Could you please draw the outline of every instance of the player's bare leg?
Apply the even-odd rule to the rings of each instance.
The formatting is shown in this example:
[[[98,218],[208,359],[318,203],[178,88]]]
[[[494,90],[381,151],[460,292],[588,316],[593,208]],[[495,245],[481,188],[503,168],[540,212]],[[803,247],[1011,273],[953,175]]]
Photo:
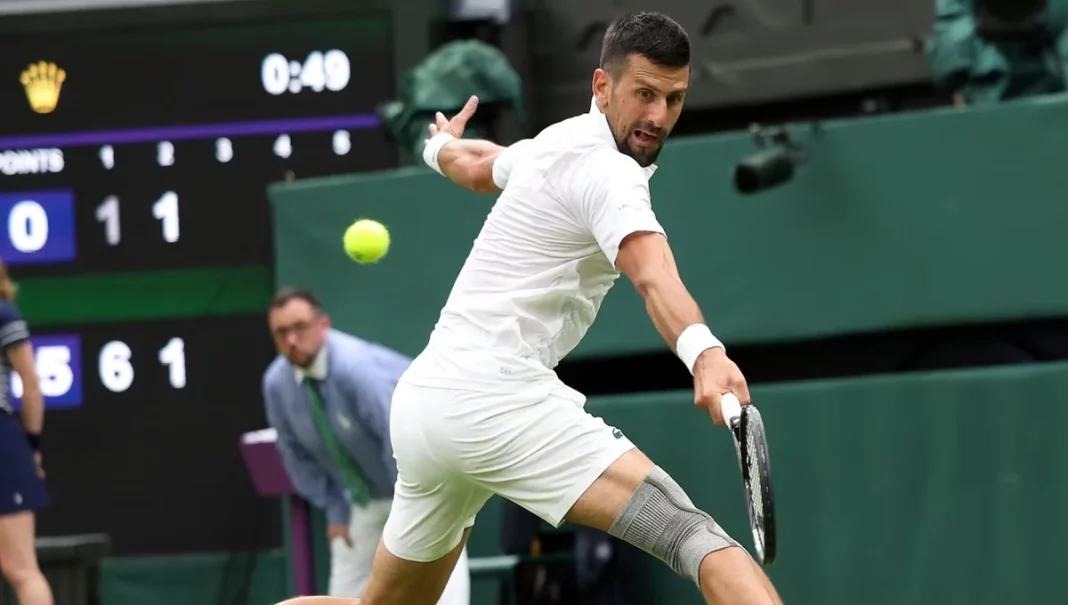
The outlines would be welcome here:
[[[755,568],[756,572],[762,579],[765,585],[766,590],[773,596],[774,602],[778,605],[782,605],[783,602],[781,598],[768,577],[760,566],[755,560],[750,559],[751,565]]]
[[[362,597],[358,599],[319,596],[293,598],[277,605],[435,605],[442,595],[466,543],[470,532],[467,527],[459,544],[449,553],[436,561],[423,563],[405,560],[391,554],[380,541],[372,567],[372,574]]]
[[[732,546],[709,553],[700,561],[698,572],[700,590],[707,603],[718,605],[781,605],[781,601],[764,572],[742,548]],[[616,460],[578,500],[565,518],[569,521],[593,527],[608,532],[656,466],[639,450],[634,448]]]

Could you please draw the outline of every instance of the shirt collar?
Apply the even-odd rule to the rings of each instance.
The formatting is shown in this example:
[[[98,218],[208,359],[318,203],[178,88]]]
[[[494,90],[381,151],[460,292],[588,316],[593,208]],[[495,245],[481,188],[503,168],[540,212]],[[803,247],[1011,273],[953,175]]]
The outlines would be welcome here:
[[[595,124],[595,134],[609,142],[615,147],[618,145],[613,135],[606,116],[602,113],[597,105],[596,96],[591,98],[591,104],[589,114],[592,118]],[[657,169],[657,164],[652,164],[642,169],[645,174],[647,179],[651,178]]]
[[[307,368],[294,367],[295,376],[297,383],[303,383],[306,378],[311,378],[317,380],[325,380],[327,373],[327,345],[325,342]]]

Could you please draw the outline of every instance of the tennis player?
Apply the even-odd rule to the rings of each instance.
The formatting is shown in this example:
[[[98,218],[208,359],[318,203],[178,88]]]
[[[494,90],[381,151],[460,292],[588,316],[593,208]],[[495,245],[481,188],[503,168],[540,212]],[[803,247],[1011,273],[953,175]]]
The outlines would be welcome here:
[[[617,430],[584,411],[585,397],[561,382],[552,368],[583,339],[605,296],[622,271],[636,286],[656,327],[694,376],[695,402],[721,424],[719,401],[729,391],[748,405],[749,395],[744,377],[705,324],[699,308],[683,284],[663,230],[652,211],[648,185],[660,149],[678,119],[688,86],[690,50],[687,34],[677,23],[659,13],[636,13],[617,19],[605,34],[600,67],[593,74],[593,102],[589,112],[550,126],[536,137],[503,149],[487,141],[459,140],[478,103],[474,97],[451,122],[439,113],[423,156],[427,163],[456,183],[477,192],[502,191],[463,266],[426,347],[402,377],[393,395],[391,429],[398,472],[394,503],[361,605],[432,605],[442,592],[480,509],[492,494],[500,494],[557,526],[567,521],[600,529],[643,549],[695,584],[707,602],[722,605],[770,605],[782,602],[758,565],[709,515],[697,509],[680,486]],[[289,605],[320,605],[353,603],[324,596],[290,600]]]

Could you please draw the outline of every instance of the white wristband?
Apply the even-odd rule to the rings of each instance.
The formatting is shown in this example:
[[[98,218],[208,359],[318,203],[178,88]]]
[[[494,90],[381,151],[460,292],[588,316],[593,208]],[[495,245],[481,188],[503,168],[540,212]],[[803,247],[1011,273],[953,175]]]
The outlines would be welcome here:
[[[692,374],[698,357],[707,349],[718,347],[725,349],[724,344],[714,336],[705,324],[692,324],[681,333],[676,344],[676,353]]]
[[[438,163],[437,157],[441,149],[450,141],[455,140],[454,136],[447,132],[440,132],[427,140],[423,152],[423,159],[427,165],[443,176],[445,176]]]

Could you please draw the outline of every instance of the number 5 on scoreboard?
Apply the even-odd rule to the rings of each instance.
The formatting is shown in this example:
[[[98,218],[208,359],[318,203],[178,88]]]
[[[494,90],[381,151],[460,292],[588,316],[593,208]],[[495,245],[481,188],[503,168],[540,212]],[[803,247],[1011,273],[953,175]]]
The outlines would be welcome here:
[[[35,364],[38,375],[42,395],[47,398],[55,398],[60,397],[68,393],[73,385],[74,375],[71,365],[71,350],[66,346],[60,345],[44,346],[37,349]]]
[[[48,408],[78,407],[82,404],[80,354],[80,338],[76,335],[51,335],[31,338],[35,355],[35,367],[38,377],[39,388]],[[24,386],[21,377],[16,373],[12,373],[11,391],[14,398],[20,400],[23,394]]]

